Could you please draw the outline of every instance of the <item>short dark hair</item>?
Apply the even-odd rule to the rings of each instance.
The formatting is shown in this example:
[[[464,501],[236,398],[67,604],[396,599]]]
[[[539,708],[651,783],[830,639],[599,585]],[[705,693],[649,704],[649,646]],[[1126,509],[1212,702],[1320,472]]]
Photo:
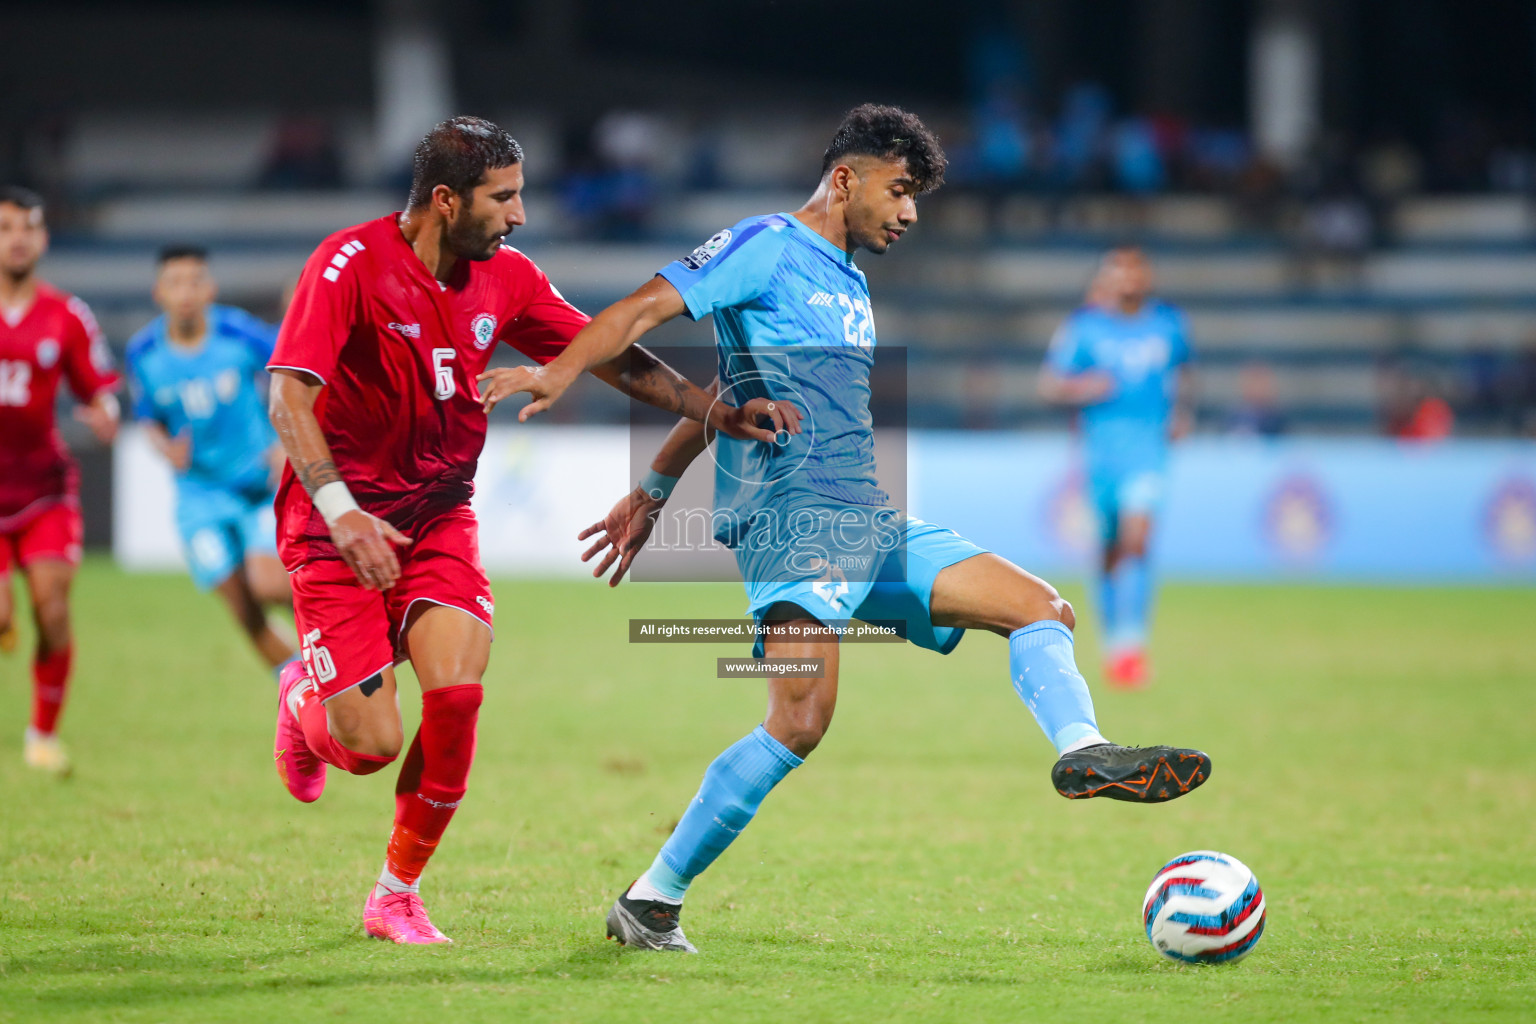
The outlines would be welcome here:
[[[42,197],[37,193],[24,187],[13,185],[0,186],[0,203],[13,205],[23,210],[41,210],[45,206]]]
[[[469,116],[460,116],[438,123],[421,141],[415,150],[409,206],[426,206],[436,185],[446,185],[460,196],[466,196],[483,181],[486,170],[522,163],[523,149],[504,129],[485,119]]]
[[[823,177],[847,155],[866,155],[888,160],[902,159],[921,191],[935,190],[943,183],[947,160],[937,138],[917,116],[898,107],[866,103],[849,110],[824,154],[821,173]]]
[[[157,266],[162,266],[171,261],[186,258],[194,259],[207,263],[209,254],[205,247],[193,244],[172,244],[162,247],[157,256]]]

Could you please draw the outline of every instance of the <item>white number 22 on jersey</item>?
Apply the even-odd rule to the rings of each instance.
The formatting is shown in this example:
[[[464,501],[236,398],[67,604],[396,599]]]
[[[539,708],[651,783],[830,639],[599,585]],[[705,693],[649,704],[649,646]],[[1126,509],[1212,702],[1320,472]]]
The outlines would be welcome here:
[[[860,298],[851,299],[848,295],[840,293],[835,297],[845,312],[843,323],[846,344],[864,348],[872,347],[873,340],[870,336],[872,329],[871,311],[868,303]]]
[[[448,362],[454,359],[456,353],[453,348],[433,348],[432,353],[433,366],[435,373],[435,397],[439,400],[447,400],[455,394],[456,386],[451,367]]]

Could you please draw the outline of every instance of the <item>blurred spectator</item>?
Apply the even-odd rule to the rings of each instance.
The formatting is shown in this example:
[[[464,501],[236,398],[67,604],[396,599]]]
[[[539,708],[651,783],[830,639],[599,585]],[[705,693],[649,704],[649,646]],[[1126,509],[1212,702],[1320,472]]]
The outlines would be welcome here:
[[[1246,365],[1239,373],[1239,392],[1240,404],[1230,412],[1226,425],[1228,432],[1233,434],[1271,438],[1280,436],[1288,430],[1287,418],[1279,406],[1277,377],[1271,365],[1256,362]]]
[[[655,204],[657,190],[655,174],[662,129],[657,119],[642,112],[610,111],[597,122],[587,139],[577,141],[560,191],[567,210],[584,235],[609,240],[628,240],[644,236]]]
[[[1055,161],[1058,178],[1068,185],[1091,188],[1100,186],[1102,177],[1100,169],[1111,110],[1111,100],[1108,92],[1100,83],[1084,82],[1073,86],[1067,91],[1057,128]]]
[[[1271,232],[1278,229],[1281,218],[1285,189],[1284,173],[1277,163],[1263,156],[1258,156],[1243,169],[1236,183],[1236,206],[1240,223],[1249,230]]]
[[[1166,171],[1158,145],[1152,122],[1145,118],[1132,118],[1121,121],[1114,130],[1111,149],[1116,184],[1123,190],[1135,194],[1147,194],[1160,191],[1166,183]]]
[[[1311,202],[1304,208],[1299,226],[1297,273],[1298,279],[1295,283],[1303,287],[1358,286],[1362,274],[1364,258],[1374,238],[1375,224],[1370,207],[1360,195],[1341,185]]]
[[[1502,404],[1505,414],[1505,421],[1509,429],[1516,433],[1536,438],[1536,333],[1527,337],[1522,347],[1511,359],[1508,365],[1500,375]]]
[[[269,153],[258,178],[258,186],[265,189],[289,190],[338,188],[343,184],[339,152],[331,126],[324,118],[310,116],[291,116],[281,120],[275,130]]]
[[[1028,175],[1033,156],[1025,112],[1015,97],[1005,90],[997,89],[977,107],[973,120],[975,137],[974,172],[979,182],[989,185],[1004,185],[1021,181]]]
[[[1381,397],[1383,433],[1400,439],[1427,442],[1442,440],[1452,435],[1455,424],[1455,415],[1449,403],[1437,393],[1425,375],[1411,372],[1401,365],[1389,364],[1380,369],[1378,381]]]
[[[1416,152],[1396,133],[1385,135],[1366,149],[1361,159],[1360,173],[1365,189],[1372,198],[1383,203],[1393,203],[1420,189],[1423,175],[1422,162]]]

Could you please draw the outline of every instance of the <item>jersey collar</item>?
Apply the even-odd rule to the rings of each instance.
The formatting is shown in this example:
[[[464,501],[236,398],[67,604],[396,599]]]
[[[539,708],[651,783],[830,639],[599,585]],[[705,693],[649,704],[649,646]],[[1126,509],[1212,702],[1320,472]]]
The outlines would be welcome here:
[[[840,264],[848,266],[855,266],[853,258],[851,254],[839,248],[790,213],[782,213],[778,215],[786,220],[791,226],[804,239]]]

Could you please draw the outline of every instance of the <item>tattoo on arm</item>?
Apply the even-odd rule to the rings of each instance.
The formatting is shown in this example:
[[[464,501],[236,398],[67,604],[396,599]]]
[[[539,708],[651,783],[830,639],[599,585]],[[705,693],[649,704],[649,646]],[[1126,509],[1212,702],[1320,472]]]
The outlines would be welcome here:
[[[631,397],[668,412],[683,415],[693,419],[703,419],[713,398],[647,351],[636,346],[627,355],[624,368],[620,373],[615,383],[620,390]]]
[[[308,493],[312,496],[324,485],[343,480],[332,459],[326,458],[313,462],[294,466],[297,475]]]

